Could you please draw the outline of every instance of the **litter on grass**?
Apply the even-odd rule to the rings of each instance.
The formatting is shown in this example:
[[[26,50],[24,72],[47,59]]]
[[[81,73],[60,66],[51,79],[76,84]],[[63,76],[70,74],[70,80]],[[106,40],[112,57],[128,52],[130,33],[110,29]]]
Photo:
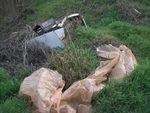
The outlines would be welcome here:
[[[61,28],[57,29],[57,30],[46,33],[35,38],[30,40],[31,41],[27,42],[29,47],[29,45],[31,45],[36,42],[38,43],[42,43],[43,45],[52,49],[52,48],[56,48],[61,47],[59,48],[64,48],[64,45],[62,41],[61,40],[65,37],[64,28]]]
[[[27,43],[29,46],[36,42],[43,43],[45,46],[50,48],[51,49],[59,48],[63,48],[65,47],[64,42],[65,44],[65,40],[67,33],[69,33],[68,31],[72,32],[77,26],[82,25],[86,26],[86,24],[84,18],[78,13],[74,13],[76,14],[72,14],[68,16],[67,16],[59,22],[58,21],[54,21],[53,19],[48,20],[40,25],[36,25],[34,29],[33,30],[40,36],[35,37],[35,38],[28,41],[27,42]]]
[[[107,78],[106,74],[110,74],[111,79],[122,80],[124,77],[129,75],[133,70],[137,64],[137,62],[131,50],[124,45],[122,45],[118,48],[115,47],[111,45],[106,45],[97,48],[97,52],[98,56],[105,58],[109,59],[108,60],[100,62],[100,66],[92,73],[86,78],[82,80],[80,80],[72,84],[67,90],[62,93],[62,90],[65,84],[63,80],[62,79],[62,75],[60,74],[56,71],[50,70],[51,69],[42,68],[36,71],[28,77],[26,77],[21,85],[19,93],[20,97],[21,96],[25,95],[30,97],[32,101],[37,108],[36,113],[89,113],[92,107],[91,105],[92,97],[96,95],[100,90],[102,90],[104,86],[103,82],[107,80]]]

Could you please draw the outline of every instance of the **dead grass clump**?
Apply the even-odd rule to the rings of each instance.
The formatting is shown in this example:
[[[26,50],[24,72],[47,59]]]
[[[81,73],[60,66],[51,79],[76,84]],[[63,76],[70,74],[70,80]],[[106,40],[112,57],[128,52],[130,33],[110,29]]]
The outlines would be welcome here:
[[[142,23],[142,21],[145,21],[149,18],[139,9],[141,8],[139,8],[135,5],[131,3],[126,0],[118,0],[117,3],[118,11],[119,9],[122,14],[124,18],[125,19],[131,22],[131,23],[138,24]]]
[[[25,49],[24,52],[23,56],[24,54],[23,61],[25,62],[23,62],[26,67],[30,67],[30,71],[32,72],[36,70],[40,67],[41,67],[45,66],[45,68],[47,64],[47,60],[50,59],[51,54],[50,50],[41,43],[37,42],[33,42],[35,43],[32,43],[32,45],[28,45],[28,44],[24,46]]]
[[[67,53],[63,55],[62,54],[54,53],[53,54],[52,59],[48,62],[50,63],[48,67],[54,70],[56,70],[63,75],[63,80],[67,81],[66,82],[64,90],[65,89],[66,89],[74,82],[80,79],[79,78],[78,72],[73,70],[73,69],[75,65],[73,61],[74,57],[74,55],[72,54],[67,55]]]
[[[24,42],[28,37],[32,37],[32,33],[30,32],[30,28],[27,28],[26,26],[26,28],[19,32],[13,32],[10,36],[10,37],[5,40],[1,41],[0,44],[0,58],[1,66],[5,67],[11,74],[11,75],[15,75],[17,73],[18,69],[17,67],[21,67],[20,66],[23,61],[23,48]]]
[[[18,75],[19,68],[20,69],[24,67],[28,68],[30,71],[34,71],[36,69],[40,67],[38,66],[44,66],[40,64],[44,63],[42,62],[48,57],[44,55],[46,55],[47,51],[43,46],[38,44],[38,46],[36,46],[32,45],[32,47],[28,47],[25,42],[30,39],[36,36],[31,27],[32,26],[26,26],[25,28],[17,32],[13,32],[8,39],[4,40],[0,42],[0,58],[1,66],[6,68],[12,76],[13,75]]]
[[[53,52],[52,57],[49,62],[49,63],[48,67],[54,70],[56,70],[63,75],[63,80],[67,81],[66,82],[64,90],[65,89],[66,89],[72,84],[76,81],[86,78],[99,64],[99,60],[94,56],[97,56],[93,54],[90,50],[78,49],[77,49],[71,45],[71,46],[68,45],[63,51],[59,53]]]
[[[79,55],[78,58],[76,57],[74,53],[72,53],[68,50],[67,50],[63,53],[53,53],[53,56],[51,60],[50,61],[49,68],[56,70],[63,75],[63,80],[67,81],[66,82],[65,89],[67,89],[70,85],[76,81],[78,81],[78,80],[86,77],[87,75],[86,68],[82,69],[83,67],[80,66],[83,64],[79,64],[82,62],[80,61],[79,60]]]
[[[105,45],[110,44],[116,47],[119,47],[122,43],[116,39],[114,38],[103,38],[99,37],[94,41],[93,40],[92,45],[94,45],[94,47],[98,47],[102,45]]]

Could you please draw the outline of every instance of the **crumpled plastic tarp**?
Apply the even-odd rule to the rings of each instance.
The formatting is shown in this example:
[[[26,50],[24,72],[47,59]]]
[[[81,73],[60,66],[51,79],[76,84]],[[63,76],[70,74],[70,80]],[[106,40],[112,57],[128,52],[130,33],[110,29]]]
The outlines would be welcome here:
[[[92,106],[90,105],[93,96],[95,96],[104,86],[105,85],[101,83],[107,79],[106,74],[110,74],[110,78],[118,80],[122,80],[126,75],[129,75],[137,64],[137,62],[134,56],[129,48],[128,48],[124,45],[122,45],[118,48],[115,47],[111,45],[106,45],[97,48],[97,52],[98,56],[108,59],[108,60],[100,62],[100,66],[86,78],[82,80],[76,82],[71,85],[66,91],[62,93],[62,90],[64,86],[64,82],[62,79],[62,75],[60,75],[57,71],[49,70],[51,69],[42,68],[36,71],[28,77],[26,77],[21,85],[19,93],[19,95],[25,95],[29,96],[34,104],[38,109],[36,112],[43,113],[89,113]]]
[[[114,79],[122,79],[127,75],[128,75],[133,71],[134,67],[138,64],[135,57],[134,56],[131,50],[124,45],[120,45],[120,47],[118,48],[115,47],[109,44],[109,45],[102,46],[97,48],[97,50],[98,56],[109,59],[109,60],[103,62],[102,60],[101,65],[103,67],[108,65],[109,64],[110,64],[111,59],[119,58],[118,59],[118,60],[113,63],[114,66],[113,67],[110,71],[110,77]]]
[[[30,96],[32,101],[36,107],[40,110],[40,112],[46,113],[51,110],[50,109],[50,108],[55,105],[57,109],[58,105],[59,106],[62,90],[62,89],[64,86],[64,81],[62,79],[62,75],[60,75],[57,71],[53,71],[49,69],[42,68],[36,71],[28,77],[26,77],[21,85],[19,93],[19,95],[23,95]]]

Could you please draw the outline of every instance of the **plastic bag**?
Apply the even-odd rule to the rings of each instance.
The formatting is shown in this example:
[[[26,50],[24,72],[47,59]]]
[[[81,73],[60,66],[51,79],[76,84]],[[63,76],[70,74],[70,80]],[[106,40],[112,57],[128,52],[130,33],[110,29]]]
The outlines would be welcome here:
[[[21,85],[19,93],[19,95],[26,95],[32,98],[31,99],[31,100],[34,104],[39,110],[39,112],[44,113],[49,113],[49,112],[52,107],[57,111],[58,111],[58,109],[61,97],[62,89],[64,86],[64,81],[62,79],[62,75],[60,75],[57,71],[53,71],[49,69],[42,68],[36,71],[28,77],[26,77]]]
[[[97,49],[98,56],[109,59],[111,59],[116,58],[119,54],[119,58],[118,60],[115,64],[115,66],[111,69],[110,76],[111,78],[119,80],[123,79],[125,76],[130,74],[134,69],[134,68],[137,64],[137,62],[133,54],[132,55],[132,51],[124,45],[120,45],[120,46],[121,47],[117,48],[111,45],[104,45],[106,46],[102,46],[98,48]],[[109,62],[107,61],[102,62],[108,64],[105,62]]]
[[[25,95],[23,94],[30,96],[33,102],[38,108],[40,113],[86,113],[90,112],[92,97],[96,95],[104,86],[102,82],[106,80],[107,79],[106,74],[110,73],[110,77],[114,79],[120,80],[131,73],[136,65],[137,65],[137,62],[135,58],[130,49],[123,45],[122,45],[118,48],[115,47],[111,45],[107,45],[97,48],[98,57],[99,56],[108,59],[108,60],[100,62],[100,66],[86,78],[82,80],[78,81],[74,83],[63,93],[62,92],[62,88],[64,87],[64,83],[62,79],[62,77],[58,72],[43,68],[40,69],[36,71],[28,77],[24,79],[23,83],[21,84],[20,91],[20,95]]]

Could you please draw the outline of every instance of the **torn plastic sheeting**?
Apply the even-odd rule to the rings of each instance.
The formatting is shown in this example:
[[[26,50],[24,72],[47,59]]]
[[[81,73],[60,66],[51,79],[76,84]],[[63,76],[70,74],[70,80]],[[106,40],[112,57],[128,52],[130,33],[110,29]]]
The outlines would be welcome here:
[[[111,45],[104,45],[106,46],[102,46],[98,48],[97,49],[98,56],[100,56],[104,58],[111,59],[116,57],[115,53],[116,54],[119,54],[119,58],[118,61],[115,66],[112,70],[111,72],[111,76],[110,77],[114,79],[122,79],[127,75],[128,75],[132,72],[134,68],[137,64],[137,63],[136,59],[132,53],[132,51],[124,45],[122,45],[118,48],[115,47]],[[104,63],[106,63],[105,61]]]
[[[61,76],[56,71],[55,73],[51,70],[46,69],[42,68],[38,70],[25,79],[21,85],[20,90],[20,95],[24,94],[30,96],[33,102],[38,108],[39,112],[44,113],[84,113],[88,113],[91,107],[91,103],[92,97],[96,95],[104,86],[102,82],[106,80],[107,79],[106,74],[110,73],[110,77],[114,79],[120,80],[124,78],[127,75],[129,75],[137,64],[137,62],[135,58],[130,49],[123,45],[122,45],[118,48],[115,47],[111,45],[107,45],[97,48],[97,50],[98,56],[106,58],[109,58],[109,60],[103,61],[101,62],[99,67],[85,79],[78,81],[74,83],[63,93],[62,94],[62,89],[64,85]],[[51,77],[54,79],[49,82],[47,78],[48,78]],[[33,81],[34,79],[34,82],[30,82]],[[52,72],[54,73],[49,73]],[[37,86],[39,87],[34,87]],[[56,101],[51,101],[54,100]]]
[[[62,75],[61,75],[56,71],[49,70],[49,69],[42,68],[36,71],[28,77],[26,77],[21,85],[19,93],[19,95],[25,95],[29,96],[36,107],[38,107],[39,111],[45,113],[49,112],[51,107],[54,105],[58,110],[57,106],[59,106],[59,103],[61,96],[62,91],[61,91],[64,86],[64,81],[62,79]],[[55,97],[56,96],[58,97]]]
[[[37,37],[35,37],[35,38],[28,41],[27,42],[28,46],[32,45],[35,41],[36,42],[42,43],[47,47],[52,48],[50,49],[56,48],[60,47],[58,48],[64,48],[65,46],[61,40],[65,37],[64,28],[59,28],[61,29],[58,29],[54,31],[49,32]]]

